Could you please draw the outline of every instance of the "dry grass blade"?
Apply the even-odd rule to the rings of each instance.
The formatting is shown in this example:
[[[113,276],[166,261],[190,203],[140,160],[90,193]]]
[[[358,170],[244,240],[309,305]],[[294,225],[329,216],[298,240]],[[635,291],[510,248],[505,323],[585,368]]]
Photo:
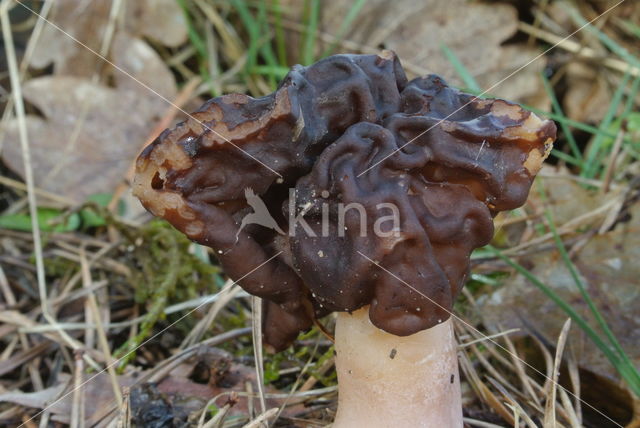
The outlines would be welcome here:
[[[471,418],[465,417],[464,416],[463,421],[467,424],[468,424],[473,427],[486,428],[503,428],[502,426],[486,422]]]
[[[262,301],[259,297],[253,296],[251,298],[252,320],[252,333],[254,357],[255,361],[256,373],[259,398],[262,413],[266,413],[266,405],[264,389],[264,364],[262,340]]]
[[[37,214],[37,204],[27,129],[26,125],[24,104],[22,94],[20,78],[18,69],[10,20],[8,15],[11,1],[5,0],[0,4],[0,20],[2,24],[2,31],[12,88],[12,92],[18,124],[20,142],[24,166],[24,172],[27,189],[29,211],[31,219],[31,225],[35,257],[39,296],[43,315],[50,324],[57,326],[57,322],[51,314],[48,300],[42,243],[40,232],[39,218]],[[67,334],[62,328],[57,328],[58,332],[65,342],[75,350],[81,349],[81,345]],[[86,356],[88,362],[95,367],[99,367],[95,361],[88,356]]]
[[[121,406],[123,401],[122,395],[115,370],[115,362],[112,357],[110,348],[104,328],[103,328],[101,316],[95,296],[93,292],[89,292],[88,296],[89,308],[90,306],[92,316],[95,321],[96,325],[99,343],[104,355],[104,359],[107,365],[106,369],[108,373],[116,400],[119,406]],[[83,249],[80,256],[83,281],[85,288],[90,288],[92,280],[86,257]]]
[[[502,402],[484,383],[480,381],[478,385],[483,397],[485,398],[485,402],[511,426],[515,426],[515,419],[513,414],[505,406]]]
[[[222,309],[242,291],[241,287],[240,287],[229,279],[217,296],[217,298],[212,303],[207,313],[189,333],[180,346],[181,350],[187,348],[201,341],[203,336],[208,330]]]
[[[85,425],[85,406],[83,390],[83,384],[84,366],[82,356],[82,351],[77,351],[75,355],[74,387],[72,401],[72,405],[71,420],[70,424],[71,428],[83,428]]]
[[[46,24],[45,20],[37,20],[26,48],[20,67],[20,80],[24,79],[27,68],[41,34]],[[3,149],[5,132],[4,132],[6,123],[11,116],[14,106],[14,98],[10,98],[7,102],[2,116],[0,130],[0,154]],[[45,0],[41,10],[42,16],[47,17],[53,5],[53,0]]]
[[[574,408],[568,395],[564,389],[559,389],[558,392],[559,392],[562,404],[567,414],[567,418],[572,428],[578,428],[583,427],[579,417]]]
[[[123,388],[123,404],[120,409],[118,417],[110,424],[108,428],[131,428],[131,421],[132,417],[131,413],[130,392],[129,388]]]
[[[59,195],[37,188],[33,189],[37,195],[54,202],[60,203],[64,206],[71,206],[75,205],[75,201]],[[27,186],[23,183],[4,176],[0,176],[0,184],[14,188],[21,191],[28,191]]]
[[[219,395],[211,399],[204,407],[198,422],[198,428],[216,428],[222,426],[227,415],[229,411],[237,402],[238,393],[232,392],[229,397],[227,401],[224,405],[210,420],[205,423],[204,421],[207,413],[211,405],[215,404],[215,402],[222,394]]]
[[[526,373],[525,365],[523,364],[523,360],[519,358],[515,347],[513,343],[509,337],[505,337],[505,342],[510,352],[510,356],[516,369],[516,372],[525,390],[528,394],[530,399],[537,405],[540,406],[540,397],[536,393],[532,385],[532,381]]]
[[[278,408],[272,408],[261,414],[256,418],[242,427],[245,428],[258,428],[263,426],[267,421],[275,416],[278,412]]]
[[[569,317],[564,324],[558,339],[552,375],[546,386],[546,399],[544,419],[544,427],[556,428],[556,400],[557,382],[559,377],[563,351],[566,344],[567,338],[571,325],[571,320]]]
[[[475,344],[482,343],[489,340],[494,339],[514,333],[520,332],[520,328],[510,329],[506,330],[490,335],[469,341],[458,344],[458,349],[463,349],[467,347],[471,346]]]
[[[523,22],[518,23],[519,30],[523,32],[546,42],[553,44],[558,47],[569,52],[576,54],[584,58],[592,60],[599,60],[602,64],[611,69],[620,72],[625,72],[629,69],[629,65],[624,61],[614,58],[601,58],[601,55],[592,48],[584,46],[580,43],[570,40],[533,26]],[[636,76],[640,74],[640,69],[631,67],[630,72],[632,76]]]
[[[514,420],[513,425],[516,426],[520,425],[515,423],[517,417],[523,416],[522,417],[529,428],[538,428],[534,421],[532,419],[513,396],[508,393],[505,388],[500,385],[495,379],[489,378],[489,382],[501,393],[506,400],[507,404],[513,410],[514,414]]]
[[[252,329],[247,327],[228,331],[224,333],[206,340],[189,348],[179,352],[166,359],[143,375],[136,380],[136,384],[147,382],[158,382],[164,378],[169,372],[179,364],[189,358],[203,346],[216,346],[233,339],[249,334]]]
[[[570,408],[574,409],[577,416],[578,425],[582,426],[582,410],[581,389],[580,378],[578,365],[575,358],[569,355],[568,362],[568,368],[569,376],[571,380],[573,391],[573,406],[567,406]]]

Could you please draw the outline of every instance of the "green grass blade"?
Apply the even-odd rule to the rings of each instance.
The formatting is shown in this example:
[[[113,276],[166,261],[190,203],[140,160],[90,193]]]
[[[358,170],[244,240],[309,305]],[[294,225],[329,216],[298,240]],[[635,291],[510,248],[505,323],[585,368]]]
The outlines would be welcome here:
[[[188,36],[190,42],[196,50],[196,57],[198,61],[198,70],[203,81],[208,83],[211,89],[212,96],[217,96],[216,91],[211,79],[211,74],[208,69],[209,63],[209,54],[206,41],[201,36],[193,22],[189,9],[185,0],[176,0],[182,9],[186,24],[187,24]]]
[[[581,161],[574,158],[574,157],[559,150],[554,148],[551,152],[551,155],[567,163],[577,167],[581,167],[582,166],[582,162]]]
[[[623,112],[621,116],[624,118],[630,114],[635,104],[636,97],[640,89],[640,75],[636,76],[632,83]]]
[[[613,351],[609,345],[602,340],[602,339],[583,317],[575,311],[575,309],[560,296],[550,287],[545,284],[536,276],[517,262],[506,256],[498,249],[490,245],[484,247],[517,271],[537,287],[572,319],[589,337],[594,343],[601,350],[614,366],[618,366],[620,361],[619,357]]]
[[[247,58],[246,69],[250,71],[257,63],[258,48],[260,32],[260,29],[257,23],[251,14],[245,2],[240,0],[230,0],[230,4],[235,8],[239,16],[249,35],[249,43],[247,49]]]
[[[552,112],[548,112],[535,107],[524,104],[521,104],[522,107],[533,112],[542,117],[548,118],[561,123],[565,123],[570,127],[595,135],[601,135],[604,137],[613,138],[617,137],[615,133],[599,129],[593,126],[567,118],[562,115],[556,114]],[[633,143],[630,137],[626,137],[623,141],[627,143]]]
[[[323,57],[330,55],[335,52],[338,45],[342,40],[347,31],[350,27],[354,20],[357,16],[367,0],[356,0],[350,8],[340,26],[336,35],[336,39],[322,54]]]
[[[276,57],[272,49],[270,29],[270,25],[268,20],[267,7],[267,0],[263,0],[259,3],[258,12],[258,26],[260,30],[260,36],[258,40],[260,54],[268,65],[274,67],[279,65]],[[270,75],[268,76],[271,87],[275,89],[277,82],[274,75]]]
[[[582,166],[582,154],[570,128],[566,122],[561,122],[560,125],[563,132],[566,138],[570,148],[573,154],[573,158],[577,161],[578,166]],[[551,101],[554,112],[564,117],[564,113],[549,81],[545,75],[541,74],[543,85]]]
[[[623,20],[622,23],[625,28],[636,37],[640,39],[640,26],[636,24],[629,20]]]
[[[616,133],[620,132],[623,122],[628,119],[632,118],[633,109],[635,105],[635,101],[640,89],[640,73],[632,82],[623,111],[617,119],[613,122],[612,126]],[[637,154],[633,149],[633,143],[627,141],[623,141],[628,144],[626,147],[630,155],[637,158]],[[606,145],[611,146],[614,140],[613,138],[607,138]],[[601,178],[603,180],[606,173],[606,169],[602,169]],[[636,140],[636,146],[638,143]]]
[[[305,37],[304,37],[301,55],[303,65],[309,65],[313,63],[315,59],[315,50],[320,9],[320,0],[305,0],[305,15],[306,19],[305,26]]]
[[[633,380],[633,367],[629,368],[602,338],[598,334],[581,315],[576,312],[574,308],[561,297],[551,288],[545,284],[527,269],[515,261],[504,255],[501,251],[490,245],[484,247],[510,266],[522,275],[539,289],[561,309],[580,327],[610,362],[636,395],[640,396],[640,383]]]
[[[603,133],[599,133],[594,138],[587,152],[583,171],[581,172],[581,176],[589,178],[593,178],[597,173],[600,167],[598,157],[602,148],[603,143],[605,139]],[[609,128],[622,102],[625,87],[627,86],[630,76],[630,67],[623,77],[622,81],[614,93],[610,104],[599,126],[599,130],[604,131]]]
[[[255,73],[256,67],[258,67],[259,57],[270,67],[274,68],[279,66],[278,62],[271,46],[271,40],[272,36],[269,32],[269,25],[266,0],[261,0],[258,4],[257,16],[255,18],[246,3],[240,0],[231,0],[231,3],[237,11],[241,20],[249,35],[249,44],[247,50],[247,59],[246,70],[250,73]],[[267,74],[272,89],[277,85],[276,76],[272,74]]]
[[[205,41],[201,37],[194,25],[190,15],[189,10],[184,0],[177,0],[183,12],[188,31],[188,36],[189,40],[196,50],[201,59],[206,59],[208,56],[208,54]]]
[[[640,60],[629,52],[628,50],[620,45],[596,27],[588,23],[588,21],[579,13],[577,9],[563,2],[561,2],[562,7],[568,12],[575,23],[580,26],[585,26],[585,30],[590,32],[598,37],[602,44],[606,46],[608,49],[628,63],[636,67],[640,67]]]
[[[613,348],[615,349],[625,365],[629,368],[627,376],[630,376],[629,383],[636,385],[640,389],[640,373],[634,367],[630,359],[609,327],[606,321],[592,299],[575,265],[572,261],[561,238],[556,229],[553,215],[547,207],[545,213],[549,228],[562,259],[567,268],[583,299]],[[548,201],[543,186],[539,185],[539,191],[543,202]]]
[[[270,66],[268,65],[262,66],[259,65],[254,67],[252,71],[258,74],[272,76],[279,80],[285,77],[290,70],[288,67],[278,66]]]
[[[278,58],[279,65],[284,66],[288,66],[287,54],[285,38],[285,33],[284,28],[282,24],[282,8],[280,4],[280,0],[273,0],[275,36],[276,40],[276,46]]]
[[[442,51],[454,68],[456,72],[463,81],[467,89],[475,94],[479,94],[483,92],[479,85],[469,71],[451,49],[443,42],[440,46]]]

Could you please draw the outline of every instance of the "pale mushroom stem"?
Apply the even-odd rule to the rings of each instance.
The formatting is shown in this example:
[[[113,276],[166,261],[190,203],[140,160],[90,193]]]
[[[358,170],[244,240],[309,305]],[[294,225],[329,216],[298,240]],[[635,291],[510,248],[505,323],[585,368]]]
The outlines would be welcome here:
[[[336,363],[339,387],[339,405],[333,428],[376,427],[408,427],[459,428],[463,426],[460,388],[455,339],[451,318],[434,327],[406,337],[395,336],[377,328],[369,321],[368,306],[352,313],[338,313],[335,335]]]

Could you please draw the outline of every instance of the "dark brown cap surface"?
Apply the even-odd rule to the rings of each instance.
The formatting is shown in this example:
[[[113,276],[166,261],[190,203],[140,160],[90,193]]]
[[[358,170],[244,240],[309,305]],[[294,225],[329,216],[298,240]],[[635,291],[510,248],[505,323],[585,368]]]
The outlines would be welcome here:
[[[308,67],[295,66],[273,94],[256,100],[244,95],[229,95],[210,100],[189,119],[163,134],[139,156],[134,191],[151,213],[163,217],[194,240],[214,249],[227,274],[250,293],[265,298],[264,341],[279,350],[285,347],[316,318],[332,311],[352,311],[369,304],[372,323],[396,335],[410,335],[447,319],[454,300],[467,278],[470,251],[489,242],[493,233],[492,217],[499,211],[516,208],[525,202],[529,188],[555,137],[555,126],[504,100],[481,100],[448,87],[440,77],[431,75],[408,82],[394,53],[378,55],[335,55]],[[241,225],[246,215],[255,212],[255,203],[264,203],[275,223],[270,225]],[[393,276],[373,266],[365,256],[380,263]],[[297,217],[302,221],[290,229],[290,216]]]

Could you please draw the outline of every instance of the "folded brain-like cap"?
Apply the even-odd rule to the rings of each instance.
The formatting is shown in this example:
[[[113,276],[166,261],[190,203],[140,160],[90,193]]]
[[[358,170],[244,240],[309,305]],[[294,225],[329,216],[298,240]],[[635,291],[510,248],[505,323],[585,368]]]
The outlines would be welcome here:
[[[386,51],[379,55],[334,55],[308,67],[295,66],[273,94],[258,99],[236,94],[213,98],[184,122],[161,134],[139,157],[133,191],[151,213],[164,218],[193,240],[213,248],[226,273],[250,293],[264,298],[264,342],[279,350],[287,346],[317,318],[333,311],[353,311],[368,304],[370,317],[375,326],[402,337],[433,326],[447,319],[455,298],[468,276],[470,251],[488,243],[493,233],[493,217],[497,212],[515,208],[525,203],[532,181],[555,140],[555,125],[505,100],[479,99],[449,87],[439,76],[431,75],[408,82],[395,54]],[[272,217],[275,227],[243,223],[242,219],[256,209],[250,195],[256,195]],[[373,267],[371,260],[379,262],[391,275]]]

